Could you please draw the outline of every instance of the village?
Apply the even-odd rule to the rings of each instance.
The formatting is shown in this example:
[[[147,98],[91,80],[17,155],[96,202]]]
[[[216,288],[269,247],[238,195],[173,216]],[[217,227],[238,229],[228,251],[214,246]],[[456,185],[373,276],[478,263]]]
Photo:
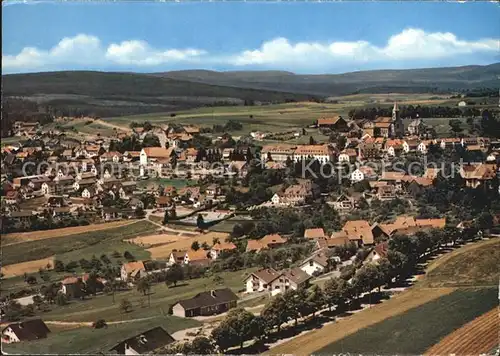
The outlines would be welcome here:
[[[76,261],[55,259],[40,268],[40,276],[55,270],[61,279],[41,288],[34,295],[27,292],[3,294],[2,319],[16,321],[22,315],[38,314],[44,304],[61,306],[101,295],[113,295],[136,289],[150,298],[148,291],[159,282],[175,286],[187,279],[212,277],[216,287],[176,301],[167,308],[171,315],[182,318],[210,317],[226,313],[244,301],[265,297],[260,316],[278,308],[276,296],[315,298],[313,305],[298,314],[303,317],[327,304],[353,301],[374,288],[404,280],[422,255],[461,241],[472,241],[499,231],[500,225],[498,206],[477,216],[473,211],[480,204],[472,202],[469,210],[464,210],[458,201],[434,201],[453,190],[457,195],[468,194],[478,199],[489,199],[491,207],[500,192],[500,141],[482,136],[437,137],[429,119],[413,118],[405,128],[397,102],[393,104],[392,117],[378,117],[374,120],[322,117],[296,131],[267,135],[262,132],[251,132],[245,137],[233,137],[228,130],[220,136],[207,135],[203,127],[191,124],[135,125],[128,133],[116,131],[114,136],[81,141],[35,123],[15,122],[14,129],[21,143],[3,145],[2,153],[2,228],[5,233],[27,233],[58,228],[89,227],[99,224],[147,222],[153,235],[128,239],[126,243],[153,251],[151,259],[138,259],[127,250],[124,254],[113,252],[112,263],[106,254]],[[137,354],[180,344],[160,326],[123,341],[109,350],[127,354]],[[2,333],[2,342],[11,343],[50,337],[48,327],[38,318],[33,321],[9,324]],[[257,336],[253,330],[236,342],[216,339],[221,331],[216,326],[211,335],[222,352]],[[217,273],[248,269],[235,290],[227,287]],[[24,281],[32,287],[39,284],[34,274],[24,272]],[[310,136],[309,144],[294,144],[285,142],[299,136]],[[405,245],[410,237],[424,241],[410,251]],[[120,309],[126,313],[131,307],[128,299],[121,299]],[[349,289],[342,295],[329,296],[326,291]],[[172,247],[176,240],[190,241],[180,249]],[[289,320],[285,318],[265,327],[278,327]],[[107,322],[100,319],[93,326],[102,327]],[[165,342],[143,342],[142,339],[160,339]],[[300,294],[311,289],[311,296]],[[8,268],[7,256],[2,262]]]

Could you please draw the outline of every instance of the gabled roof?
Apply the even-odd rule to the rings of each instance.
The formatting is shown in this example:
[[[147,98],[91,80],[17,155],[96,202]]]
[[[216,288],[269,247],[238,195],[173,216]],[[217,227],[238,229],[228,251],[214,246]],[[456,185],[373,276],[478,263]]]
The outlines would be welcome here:
[[[272,268],[265,268],[252,273],[251,276],[254,276],[260,279],[268,284],[277,278],[282,274]]]
[[[338,116],[334,117],[324,118],[320,118],[316,121],[318,121],[318,125],[335,125],[338,121],[343,120],[345,123],[345,121],[341,116]]]
[[[145,147],[143,149],[147,157],[154,158],[168,158],[172,155],[173,148],[168,148],[168,149],[160,147]]]
[[[46,338],[48,333],[50,333],[50,330],[44,322],[40,319],[33,319],[17,323],[8,324],[2,331],[2,332],[9,328],[13,331],[20,341],[30,341],[39,339]]]
[[[304,233],[304,237],[310,239],[320,238],[324,238],[325,237],[325,233],[323,229],[324,228],[309,228],[311,229],[306,229]]]
[[[149,353],[167,345],[175,341],[176,340],[161,327],[156,327],[130,338],[123,341],[111,348],[110,351],[115,351],[119,354],[125,354],[125,350],[126,346],[134,350],[140,354]]]
[[[298,267],[297,267],[295,268],[294,268],[283,271],[282,275],[290,280],[295,283],[299,285],[303,283],[312,278],[312,276],[311,276],[302,270]]]
[[[186,252],[186,254],[189,259],[189,261],[194,261],[207,259],[207,256],[208,252],[201,248],[197,250],[190,250]]]
[[[283,244],[287,242],[287,240],[278,234],[270,234],[263,237],[263,238],[259,240],[262,243],[260,244],[265,244],[266,246],[270,244]]]
[[[205,307],[228,303],[233,301],[237,301],[238,297],[228,288],[219,289],[210,291],[202,292],[189,299],[181,300],[174,304],[179,304],[186,310],[190,310]]]
[[[237,248],[236,245],[230,242],[226,242],[220,243],[220,242],[214,245],[213,245],[211,249],[213,250],[220,251],[229,250],[233,250]]]
[[[145,267],[143,261],[135,261],[131,262],[125,263],[121,266],[123,266],[127,274],[132,273],[137,270],[145,270]]]

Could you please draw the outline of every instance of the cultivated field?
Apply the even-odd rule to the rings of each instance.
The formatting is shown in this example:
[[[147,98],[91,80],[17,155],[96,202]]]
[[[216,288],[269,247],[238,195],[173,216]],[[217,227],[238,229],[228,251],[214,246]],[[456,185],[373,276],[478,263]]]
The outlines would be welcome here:
[[[500,311],[498,307],[495,308],[475,319],[447,336],[438,343],[425,352],[426,355],[449,355],[453,354],[462,355],[473,355],[486,354],[495,347],[499,345],[499,341],[500,319],[499,315]]]
[[[2,246],[2,263],[4,267],[8,265],[54,256],[66,262],[72,260],[77,261],[82,258],[91,258],[93,254],[99,256],[103,253],[111,253],[115,251],[122,252],[135,245],[126,243],[121,240],[156,231],[156,226],[146,221],[136,221],[135,223],[108,229],[81,233],[67,236],[62,236],[55,239],[49,239],[29,241],[21,244],[13,244],[6,246]],[[133,253],[142,251],[143,258],[146,253],[137,247],[137,251],[129,250]]]
[[[455,290],[451,288],[435,288],[433,289],[411,289],[382,303],[331,324],[325,326],[320,329],[301,335],[270,350],[268,354],[284,354],[309,355],[316,352],[331,343],[340,340],[346,336],[389,318],[402,314],[411,309],[451,293]]]
[[[40,268],[47,269],[47,266],[49,263],[52,269],[54,265],[54,257],[49,257],[51,258],[46,258],[38,260],[29,261],[11,265],[3,266],[2,269],[2,273],[4,274],[4,278],[8,278],[17,276],[21,276],[25,273],[31,273],[38,272]]]
[[[156,245],[163,245],[186,239],[193,237],[198,235],[196,233],[186,232],[176,234],[170,233],[159,234],[144,236],[126,240],[128,242],[134,243],[134,244],[142,246],[152,247]]]
[[[119,221],[100,224],[94,224],[83,226],[68,227],[64,228],[48,230],[43,230],[28,232],[6,234],[1,236],[0,239],[3,247],[13,244],[46,239],[61,237],[78,234],[86,232],[94,232],[119,227],[133,223],[136,221],[129,221],[123,220]]]
[[[497,290],[493,288],[484,288],[482,289],[463,289],[430,301],[428,300],[418,306],[371,325],[317,350],[316,353],[323,354],[353,353],[358,354],[421,354],[444,337],[458,328],[493,308],[498,304],[497,297]],[[390,301],[384,304],[390,305]],[[426,293],[433,290],[429,289]]]
[[[500,266],[497,261],[500,261],[500,239],[496,238],[467,245],[444,255],[430,264],[426,271],[426,278],[422,281],[423,285],[432,287],[437,286],[497,286],[500,276]]]
[[[218,238],[222,243],[230,235],[226,233],[212,232],[208,232],[210,233],[195,235],[197,236],[190,237],[160,246],[147,249],[147,251],[151,253],[151,257],[154,259],[163,258],[168,258],[170,254],[174,249],[179,250],[189,250],[193,242],[197,241],[200,245],[205,242],[210,245],[213,243],[213,238]]]

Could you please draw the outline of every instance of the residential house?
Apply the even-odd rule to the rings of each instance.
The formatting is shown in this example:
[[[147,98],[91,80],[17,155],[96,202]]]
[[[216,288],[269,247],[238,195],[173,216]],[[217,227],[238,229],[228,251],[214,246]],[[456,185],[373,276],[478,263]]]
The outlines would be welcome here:
[[[96,196],[97,196],[97,192],[96,188],[92,187],[88,187],[83,189],[81,194],[82,198],[90,199]]]
[[[420,141],[417,147],[417,152],[421,153],[422,154],[427,154],[427,151],[428,153],[430,146],[434,144],[434,140],[424,140]]]
[[[98,181],[94,178],[90,178],[86,179],[76,180],[75,181],[73,184],[73,189],[76,191],[78,191],[85,188],[94,186],[97,182]]]
[[[317,126],[321,129],[325,128],[331,130],[344,132],[348,130],[348,126],[347,121],[340,116],[324,118],[319,118],[317,121]]]
[[[121,355],[135,355],[150,354],[176,341],[172,336],[161,327],[155,327],[130,338],[122,341],[109,350],[110,351],[115,352]]]
[[[347,212],[352,210],[356,207],[355,199],[352,197],[342,193],[332,204],[335,209],[340,212]]]
[[[130,262],[122,264],[120,271],[120,276],[123,281],[127,281],[131,279],[134,280],[139,279],[146,276],[147,272],[146,273],[145,261],[132,261],[134,262]]]
[[[429,229],[435,228],[436,229],[443,229],[446,224],[446,218],[430,219],[416,219],[410,216],[398,216],[393,223],[377,224],[380,229],[384,231],[388,235],[393,235],[397,233],[406,233],[412,230],[412,232]]]
[[[61,281],[61,293],[62,293],[66,295],[68,299],[75,298],[81,298],[85,295],[84,290],[84,284],[81,278],[74,276],[70,277],[67,277]]]
[[[244,280],[246,287],[246,292],[250,293],[262,291],[269,291],[272,296],[282,293],[289,289],[296,290],[300,288],[306,288],[311,278],[312,277],[298,267],[295,268],[279,271],[269,268],[260,270],[253,273]]]
[[[385,242],[378,243],[368,254],[365,258],[363,262],[364,263],[378,263],[379,260],[387,257],[388,249],[389,246],[387,241],[383,241]]]
[[[172,307],[172,315],[180,317],[209,316],[223,313],[237,306],[238,297],[228,288],[224,288],[222,289],[212,290],[199,293],[192,298],[178,301]]]
[[[327,272],[329,269],[330,264],[329,257],[326,251],[321,250],[315,253],[311,256],[303,261],[299,266],[300,269],[305,272],[310,276],[315,276]]]
[[[377,193],[377,198],[382,201],[392,200],[396,198],[396,189],[394,185],[387,185],[383,186],[379,186]]]
[[[186,251],[184,258],[184,264],[191,264],[204,266],[208,265],[211,261],[209,257],[208,256],[209,252],[201,248],[197,250],[190,250]]]
[[[358,154],[355,149],[350,148],[342,150],[338,156],[338,161],[341,163],[351,163],[355,162],[358,155]]]
[[[496,170],[496,164],[480,164],[478,165],[462,165],[460,169],[460,173],[461,177],[465,180],[466,186],[472,188],[476,188],[482,185],[485,187],[489,186],[489,185],[497,175]]]
[[[377,175],[372,167],[368,166],[362,166],[354,170],[351,174],[351,182],[354,183],[359,182],[365,180],[373,180],[377,178]]]
[[[222,253],[226,251],[233,251],[237,249],[236,245],[230,242],[218,242],[211,247],[209,254],[210,258],[215,259],[217,259],[220,255]]]
[[[323,228],[308,228],[310,229],[306,229],[304,233],[304,238],[309,239],[314,239],[325,238],[325,236],[326,236]]]
[[[388,155],[394,157],[394,156],[398,156],[402,151],[403,153],[403,143],[405,143],[405,141],[398,139],[388,139],[385,143],[384,149]]]
[[[459,145],[462,146],[462,143],[460,138],[445,138],[441,139],[439,144],[440,144],[441,149],[445,150],[446,149],[452,149]]]
[[[41,339],[46,338],[51,331],[44,322],[40,319],[33,319],[31,320],[27,320],[20,322],[8,324],[5,328],[2,329],[2,343],[11,343],[27,341],[32,341]]]
[[[181,264],[183,264],[185,259],[186,253],[188,251],[182,250],[183,251],[174,250],[170,253],[169,258],[168,265]]]
[[[259,252],[264,249],[270,249],[280,247],[286,244],[287,240],[278,234],[269,234],[258,240],[248,240],[247,243],[246,252],[254,251],[255,252]]]
[[[106,152],[102,154],[99,158],[100,162],[102,163],[109,162],[118,163],[122,161],[123,157],[123,156],[120,152],[114,151],[110,151],[112,152]]]

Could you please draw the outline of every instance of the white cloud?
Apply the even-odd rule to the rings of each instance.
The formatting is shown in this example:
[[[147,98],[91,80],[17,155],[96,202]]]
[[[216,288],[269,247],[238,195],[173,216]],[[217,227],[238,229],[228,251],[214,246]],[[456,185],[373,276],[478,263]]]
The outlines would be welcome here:
[[[123,67],[142,69],[142,70],[167,69],[172,65],[180,65],[199,68],[205,66],[258,66],[279,68],[318,70],[325,68],[333,69],[337,66],[363,63],[369,66],[376,66],[385,63],[405,63],[413,60],[413,64],[428,60],[443,60],[454,60],[471,55],[479,55],[497,59],[500,52],[500,40],[491,38],[472,40],[464,40],[451,33],[428,33],[420,29],[409,28],[390,37],[384,46],[377,46],[367,41],[337,42],[305,42],[291,43],[288,39],[281,37],[264,42],[260,48],[244,50],[238,53],[209,53],[205,50],[193,48],[175,49],[158,49],[141,40],[129,40],[104,46],[97,37],[85,34],[64,38],[51,49],[45,50],[33,47],[26,47],[15,55],[4,55],[2,66],[3,72],[22,72],[40,70],[50,70],[80,68],[114,68],[118,70]]]
[[[124,41],[119,44],[111,44],[106,51],[106,59],[107,59],[118,64],[126,65],[145,66],[155,66],[171,62],[180,61],[188,61],[193,60],[207,53],[206,51],[195,49],[181,49],[157,50],[150,47],[148,43],[144,41],[132,40],[130,41]]]
[[[337,60],[341,61],[370,62],[393,60],[413,60],[436,59],[483,52],[498,53],[500,49],[499,39],[482,39],[474,41],[459,40],[453,33],[427,33],[423,30],[410,28],[390,37],[385,47],[379,47],[365,41],[320,43],[310,42],[301,42],[293,44],[284,38],[279,38],[266,42],[258,49],[244,51],[230,58],[230,62],[235,65],[249,65],[254,64],[283,65],[308,63],[313,64],[320,63],[324,64]]]
[[[63,38],[58,44],[49,50],[43,50],[32,47],[25,47],[18,55],[3,55],[2,60],[2,69],[7,72],[18,72],[38,70],[50,70],[64,68],[71,68],[75,66],[83,67],[116,66],[128,65],[141,67],[156,66],[173,63],[193,61],[207,52],[197,49],[172,49],[162,50],[151,47],[147,42],[135,40],[125,41],[118,44],[114,43],[105,48],[101,45],[100,40],[95,36],[80,34],[74,37]]]
[[[49,68],[67,63],[78,65],[89,65],[98,64],[103,52],[98,37],[81,34],[74,37],[68,37],[64,38],[55,46],[49,50],[42,50],[32,47],[25,47],[19,54],[14,56],[10,55],[6,55],[2,57],[2,69],[9,71],[23,71],[28,69],[49,67]]]

